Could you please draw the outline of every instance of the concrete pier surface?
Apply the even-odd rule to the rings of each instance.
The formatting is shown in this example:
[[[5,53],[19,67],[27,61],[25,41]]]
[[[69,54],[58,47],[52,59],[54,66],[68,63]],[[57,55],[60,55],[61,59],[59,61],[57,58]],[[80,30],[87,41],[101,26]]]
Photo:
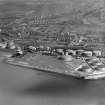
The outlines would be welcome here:
[[[79,79],[79,80],[72,77],[65,77],[59,76],[55,77],[54,75],[50,75],[48,74],[36,71],[34,71],[30,69],[23,68],[6,64],[2,62],[3,57],[1,56],[5,53],[1,52],[0,53],[0,96],[0,105],[105,105],[105,79],[93,80],[85,80]]]

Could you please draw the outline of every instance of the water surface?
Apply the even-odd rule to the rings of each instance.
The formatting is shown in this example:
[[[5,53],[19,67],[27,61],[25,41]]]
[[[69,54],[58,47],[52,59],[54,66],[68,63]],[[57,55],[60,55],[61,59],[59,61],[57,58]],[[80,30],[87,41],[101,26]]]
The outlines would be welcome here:
[[[63,77],[59,76],[55,78],[54,76],[48,74],[30,70],[25,68],[18,67],[7,64],[4,63],[0,61],[0,105],[105,105],[105,79],[96,80],[90,81],[84,80],[78,79],[80,80],[70,77]],[[3,53],[1,51],[0,55],[2,56]]]

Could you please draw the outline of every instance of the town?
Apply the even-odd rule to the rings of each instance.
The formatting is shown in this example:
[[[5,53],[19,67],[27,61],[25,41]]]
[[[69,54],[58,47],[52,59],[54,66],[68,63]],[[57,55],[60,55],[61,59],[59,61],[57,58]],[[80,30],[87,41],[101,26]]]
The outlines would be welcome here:
[[[85,57],[92,56],[96,56],[102,58],[100,57],[105,57],[104,52],[102,52],[101,46],[104,44],[101,42],[99,40],[102,40],[100,39],[96,37],[95,36],[92,40],[92,37],[79,37],[77,40],[77,36],[74,35],[74,37],[72,33],[72,35],[69,35],[68,39],[67,37],[67,33],[65,38],[65,36],[63,36],[64,43],[65,42],[66,44],[67,39],[70,43],[67,44],[69,45],[65,45],[59,46],[61,45],[51,46],[52,45],[48,46],[49,44],[47,46],[45,45],[46,46],[41,45],[35,46],[34,45],[20,46],[14,42],[16,41],[12,39],[13,40],[9,40],[1,39],[2,41],[0,44],[1,49],[10,49],[15,51],[15,52],[12,57],[16,57],[21,56],[29,52],[34,53],[34,52],[41,53],[42,53],[42,55],[46,54],[47,55],[52,55],[61,56],[61,59],[65,54],[65,56],[69,56],[67,55],[74,57],[80,57],[84,56]],[[94,46],[96,43],[99,44],[101,44],[100,47],[99,49],[97,45],[97,48],[94,47]],[[72,37],[73,37],[75,38],[71,40]],[[96,41],[98,40],[100,42],[98,42]],[[90,46],[94,45],[93,46],[93,47]],[[68,59],[70,58],[68,57],[67,57]],[[74,44],[72,43],[75,42]],[[89,46],[88,44],[89,42]],[[62,36],[61,37],[62,39]]]
[[[27,10],[27,5],[24,10],[21,10],[21,12],[5,13],[1,14],[0,21],[0,50],[9,51],[11,52],[11,54],[7,59],[8,63],[24,66],[31,67],[30,65],[19,64],[18,60],[22,61],[24,59],[25,62],[30,64],[31,61],[33,65],[38,64],[37,56],[39,56],[45,59],[48,57],[52,57],[48,59],[53,59],[59,62],[59,66],[64,65],[64,67],[62,66],[63,70],[55,69],[51,70],[52,72],[54,72],[77,77],[82,77],[86,79],[95,79],[99,78],[104,77],[105,67],[105,34],[104,29],[105,25],[104,21],[105,9],[100,7],[98,8],[94,8],[89,4],[86,5],[87,8],[83,7],[78,9],[74,8],[67,12],[63,13],[52,13],[47,7],[44,12],[44,10],[40,11],[40,9],[36,12],[32,6],[31,9]],[[46,67],[48,62],[46,59]],[[54,67],[53,62],[50,63]],[[36,67],[35,65],[31,68]],[[50,71],[49,69],[45,71]],[[23,8],[18,8],[21,9]],[[43,68],[42,71],[44,70]]]
[[[11,58],[14,63],[13,59],[17,58],[21,59],[22,58],[29,53],[31,54],[35,54],[33,55],[36,56],[40,54],[42,56],[50,56],[54,57],[60,61],[63,61],[66,65],[70,65],[71,62],[74,62],[74,59],[80,60],[80,62],[84,62],[82,64],[77,67],[73,70],[74,72],[69,74],[77,77],[79,77],[77,76],[87,79],[97,79],[103,77],[104,77],[105,64],[104,61],[100,60],[105,58],[105,54],[104,49],[102,49],[104,45],[103,39],[99,37],[97,37],[97,35],[92,36],[92,35],[83,36],[78,35],[74,32],[67,32],[66,34],[62,32],[60,37],[57,36],[55,41],[53,42],[58,42],[55,44],[52,43],[53,37],[48,38],[47,41],[46,41],[42,39],[40,42],[40,44],[33,45],[28,43],[23,44],[23,41],[21,44],[17,41],[21,41],[18,39],[7,39],[3,37],[1,39],[0,48],[3,49],[8,49],[13,51],[14,53],[9,57],[9,61],[11,62]],[[21,62],[23,66],[25,63],[25,65],[28,63]],[[2,33],[0,34],[4,34],[6,33]],[[49,41],[49,43],[45,43]],[[35,40],[36,42],[38,41],[36,40]],[[68,72],[65,73],[68,74]],[[75,74],[76,72],[76,76]],[[59,43],[61,44],[58,44]],[[16,64],[17,66],[17,63]]]

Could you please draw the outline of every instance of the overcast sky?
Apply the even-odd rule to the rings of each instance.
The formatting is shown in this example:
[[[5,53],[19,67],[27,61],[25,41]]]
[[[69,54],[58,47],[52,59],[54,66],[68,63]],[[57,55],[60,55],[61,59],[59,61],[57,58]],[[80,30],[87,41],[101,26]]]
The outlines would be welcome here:
[[[3,3],[5,2],[3,1],[9,2],[13,2],[11,1],[16,2],[23,2],[30,5],[32,4],[33,5],[35,3],[39,3],[44,4],[49,3],[47,4],[52,3],[50,4],[55,3],[62,3],[63,5],[63,3],[68,5],[71,4],[72,1],[76,3],[77,4],[81,3],[79,2],[82,1],[87,1],[85,2],[89,1],[93,1],[92,0],[0,0],[2,4]],[[99,1],[100,1],[101,0],[99,0]]]
[[[36,2],[36,1],[43,2],[57,2],[61,3],[59,2],[63,3],[73,1],[88,1],[86,0],[0,0],[1,1],[23,1],[27,2],[25,1],[29,2],[33,2],[31,1]],[[90,1],[92,0],[87,0]]]
[[[101,1],[101,2],[105,0],[1,0],[0,1],[4,2],[2,1],[5,1],[10,2],[8,1],[20,2],[21,1],[22,2],[26,1],[24,2],[34,2],[47,3],[45,2],[51,3],[49,2],[54,3],[69,3],[74,2],[78,3],[83,2],[89,2],[96,1],[100,2]]]
[[[98,3],[97,4],[98,8],[100,5],[104,5],[105,3],[103,1],[105,0],[0,0],[2,2],[0,4],[4,3],[3,4],[5,3],[3,2],[13,2],[11,1],[16,2],[23,2],[28,5],[40,4],[38,3],[43,4],[48,4],[46,3],[51,4],[55,3],[53,4],[57,3],[66,4],[63,6],[66,6],[68,8],[71,6],[75,7],[74,6],[76,7],[77,5],[81,7],[83,5],[87,4],[87,2],[92,3],[94,2],[96,4],[97,1]],[[76,4],[76,5],[75,6],[75,4]]]
[[[73,0],[0,0],[2,2],[6,2],[4,1],[9,2],[13,2],[11,1],[16,2],[24,2],[25,1],[25,3],[29,3],[30,4],[34,2],[35,3],[66,3],[70,1],[71,1]],[[74,0],[74,1],[75,1],[76,0]]]

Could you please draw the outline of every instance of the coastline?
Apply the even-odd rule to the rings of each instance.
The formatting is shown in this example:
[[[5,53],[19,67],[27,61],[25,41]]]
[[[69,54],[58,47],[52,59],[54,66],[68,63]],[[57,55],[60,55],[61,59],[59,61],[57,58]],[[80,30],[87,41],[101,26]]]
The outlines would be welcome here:
[[[57,68],[55,69],[51,68],[46,66],[46,67],[35,65],[31,65],[27,62],[23,61],[18,61],[14,59],[10,59],[12,58],[8,59],[5,59],[5,63],[6,63],[17,66],[30,69],[33,70],[35,70],[43,72],[53,73],[67,76],[71,76],[76,78],[89,79],[87,80],[91,79],[89,80],[98,79],[105,78],[105,72],[91,73],[93,74],[89,73],[83,73],[75,72],[77,71],[70,69],[72,70],[64,68],[66,69],[64,70],[63,68],[62,70]]]
[[[88,73],[82,72],[84,73],[80,72],[82,73],[75,71],[76,70],[72,67],[74,66],[72,65],[74,62],[61,62],[58,60],[55,61],[55,59],[56,58],[52,58],[50,57],[49,59],[49,56],[44,56],[39,54],[35,55],[30,54],[23,56],[25,57],[19,58],[12,58],[9,56],[13,55],[9,52],[5,52],[3,51],[2,59],[1,60],[5,63],[16,66],[19,66],[20,67],[29,69],[43,72],[52,73],[68,76],[76,77],[77,78],[92,79],[96,79],[105,78],[105,73],[103,69],[103,71],[99,71],[95,73]],[[58,62],[59,67],[56,66],[55,63],[56,62],[56,65]],[[83,62],[80,60],[81,63],[82,64]],[[50,59],[54,59],[54,60],[52,60]],[[75,62],[75,63],[79,63],[77,62]],[[80,65],[80,64],[76,64],[79,65]],[[2,52],[1,50],[0,52]],[[54,62],[54,66],[53,64]]]
[[[43,72],[51,73],[65,76],[69,76],[77,78],[85,78],[83,77],[87,75],[86,74],[82,74],[80,75],[79,73],[75,72],[75,71],[71,66],[67,64],[65,67],[65,69],[61,68],[63,69],[59,68],[54,68],[51,66],[45,65],[47,66],[43,66],[43,63],[41,66],[37,65],[30,65],[28,62],[24,61],[20,61],[13,59],[9,58],[11,59],[5,59],[5,63],[12,65],[19,66],[20,67],[27,68],[33,70],[35,70]],[[69,68],[67,67],[70,66]],[[66,64],[65,62],[64,64]]]
[[[69,75],[70,76],[67,71],[69,70],[64,70],[64,71],[63,73],[60,69],[58,70],[59,69],[55,69],[55,70],[49,67],[45,67],[45,68],[40,66],[40,67],[36,65],[34,66],[33,66],[26,62],[20,61],[15,61],[12,59],[9,59],[5,60],[5,64],[6,63],[13,65],[22,67],[34,70],[37,70],[43,72],[48,72],[60,74]],[[69,73],[72,72],[74,71],[69,71]],[[62,72],[57,72],[55,71],[60,71]],[[72,75],[71,74],[71,76],[72,76]],[[73,76],[74,76],[74,75],[73,74]]]

